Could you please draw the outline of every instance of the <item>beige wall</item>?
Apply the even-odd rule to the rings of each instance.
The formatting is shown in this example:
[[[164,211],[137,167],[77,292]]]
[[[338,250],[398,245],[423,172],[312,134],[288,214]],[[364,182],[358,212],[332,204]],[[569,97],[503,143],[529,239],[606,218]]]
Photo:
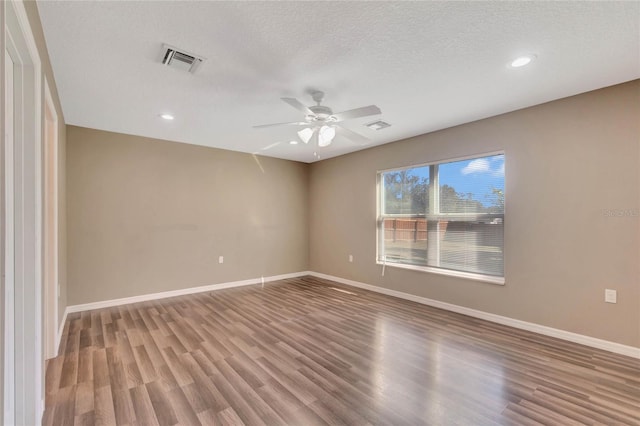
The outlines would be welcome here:
[[[640,209],[640,80],[604,89],[316,163],[310,167],[310,269],[316,271],[513,318],[633,346],[640,346],[640,217],[605,217],[603,209]],[[504,150],[506,155],[505,285],[501,286],[434,274],[387,267],[384,278],[376,261],[376,170],[497,151]],[[618,289],[618,304],[604,303],[604,288]],[[354,254],[354,263],[348,263],[348,254]]]
[[[300,271],[308,269],[632,346],[640,346],[640,228],[638,216],[605,217],[604,209],[638,210],[640,206],[640,80],[608,88],[308,165],[281,160],[69,126],[67,130],[69,305]],[[506,188],[505,253],[506,286],[497,285],[389,267],[384,278],[376,261],[376,170],[502,150],[506,152]],[[604,303],[604,288],[618,289],[618,304]],[[225,264],[218,265],[217,256],[225,255]],[[355,256],[354,264],[347,261],[349,253]]]
[[[216,149],[68,126],[67,131],[68,283],[69,304],[78,304],[273,275],[305,271],[308,265],[308,168],[305,164]],[[219,255],[224,256],[224,264],[218,264]]]

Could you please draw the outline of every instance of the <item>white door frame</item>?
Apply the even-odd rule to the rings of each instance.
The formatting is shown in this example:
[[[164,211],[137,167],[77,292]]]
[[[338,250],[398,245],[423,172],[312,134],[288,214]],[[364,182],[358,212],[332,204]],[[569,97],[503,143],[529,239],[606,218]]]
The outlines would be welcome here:
[[[58,339],[58,300],[59,296],[58,249],[58,126],[58,119],[55,106],[47,79],[44,78],[44,177],[44,210],[45,214],[44,227],[44,284],[43,297],[44,313],[43,318],[44,354],[43,362],[56,356],[56,343]]]
[[[2,5],[5,15],[5,47],[14,62],[14,130],[13,141],[4,141],[13,144],[14,152],[13,187],[5,187],[7,191],[13,191],[14,208],[14,273],[13,300],[5,300],[4,313],[7,307],[13,307],[13,340],[4,339],[4,355],[13,354],[14,383],[8,383],[4,376],[4,389],[13,389],[13,410],[4,409],[4,419],[7,424],[32,425],[41,423],[43,408],[43,388],[44,374],[42,362],[42,267],[43,261],[42,226],[42,108],[41,65],[38,52],[23,3],[19,1],[4,1]],[[4,391],[5,405],[8,396]],[[12,368],[5,361],[5,368]]]
[[[5,289],[6,272],[5,263],[6,244],[5,237],[7,228],[5,190],[6,175],[7,173],[5,165],[5,141],[7,138],[3,131],[0,135],[0,163],[3,167],[0,170],[0,312],[0,386],[2,386],[0,393],[0,417],[4,422],[5,404],[5,386],[7,383],[5,380],[5,349],[6,345],[5,334],[5,320],[6,314],[4,310],[6,306],[4,293]],[[0,7],[0,43],[0,47],[3,52],[0,56],[0,118],[4,127],[5,123],[5,54],[6,54],[4,37],[5,19],[4,7]]]
[[[14,333],[14,307],[13,302],[15,256],[14,251],[14,203],[13,199],[14,175],[13,130],[13,63],[6,49],[2,55],[6,68],[3,79],[5,98],[3,95],[3,104],[6,116],[3,112],[4,127],[3,144],[3,162],[4,168],[2,193],[3,191],[3,254],[2,297],[4,310],[3,323],[3,410],[4,424],[12,424],[15,410],[14,405],[14,391],[15,387],[14,370],[14,353],[13,349]]]

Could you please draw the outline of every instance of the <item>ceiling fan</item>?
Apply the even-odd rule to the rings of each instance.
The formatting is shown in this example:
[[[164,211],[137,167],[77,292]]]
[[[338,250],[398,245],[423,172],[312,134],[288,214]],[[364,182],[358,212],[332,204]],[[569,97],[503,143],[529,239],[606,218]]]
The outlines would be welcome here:
[[[286,103],[305,114],[303,121],[270,124],[253,126],[255,128],[261,128],[279,126],[298,126],[303,128],[296,133],[306,145],[311,141],[321,147],[325,147],[331,144],[337,134],[345,137],[354,142],[362,144],[370,142],[370,139],[348,129],[341,124],[343,121],[373,115],[381,114],[381,110],[377,106],[373,105],[335,113],[329,107],[321,105],[324,95],[323,91],[316,91],[310,94],[317,105],[307,107],[295,98],[280,98]]]

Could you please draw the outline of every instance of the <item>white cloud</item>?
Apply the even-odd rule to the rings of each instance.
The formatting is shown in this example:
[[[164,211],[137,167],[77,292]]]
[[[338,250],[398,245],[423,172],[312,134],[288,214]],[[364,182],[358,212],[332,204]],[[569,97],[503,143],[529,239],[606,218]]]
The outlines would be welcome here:
[[[505,172],[505,165],[504,160],[500,165],[498,169],[493,172],[494,176],[504,176]]]
[[[468,165],[461,170],[462,174],[466,175],[474,173],[486,173],[491,171],[490,165],[489,161],[485,158],[476,159],[471,161]]]

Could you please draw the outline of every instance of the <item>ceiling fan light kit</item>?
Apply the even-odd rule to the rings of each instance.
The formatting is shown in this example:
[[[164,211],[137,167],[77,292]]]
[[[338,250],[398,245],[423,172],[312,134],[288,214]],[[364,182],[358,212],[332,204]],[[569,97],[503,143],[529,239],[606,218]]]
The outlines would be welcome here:
[[[301,140],[306,144],[309,142],[313,134],[313,130],[310,128],[305,128],[297,132],[298,135]]]
[[[323,147],[330,145],[336,134],[336,129],[332,126],[323,125],[319,130],[318,139],[318,146]]]
[[[304,126],[297,133],[301,141],[308,145],[312,140],[319,147],[326,147],[330,145],[337,134],[338,134],[356,143],[363,144],[370,142],[370,139],[346,128],[341,123],[347,120],[381,114],[381,110],[374,105],[358,108],[337,113],[333,113],[332,109],[321,104],[324,97],[324,93],[320,91],[312,92],[312,97],[316,104],[312,106],[306,106],[294,98],[280,98],[286,103],[305,114],[304,121],[288,122],[254,126],[254,128],[261,128],[279,126]]]

